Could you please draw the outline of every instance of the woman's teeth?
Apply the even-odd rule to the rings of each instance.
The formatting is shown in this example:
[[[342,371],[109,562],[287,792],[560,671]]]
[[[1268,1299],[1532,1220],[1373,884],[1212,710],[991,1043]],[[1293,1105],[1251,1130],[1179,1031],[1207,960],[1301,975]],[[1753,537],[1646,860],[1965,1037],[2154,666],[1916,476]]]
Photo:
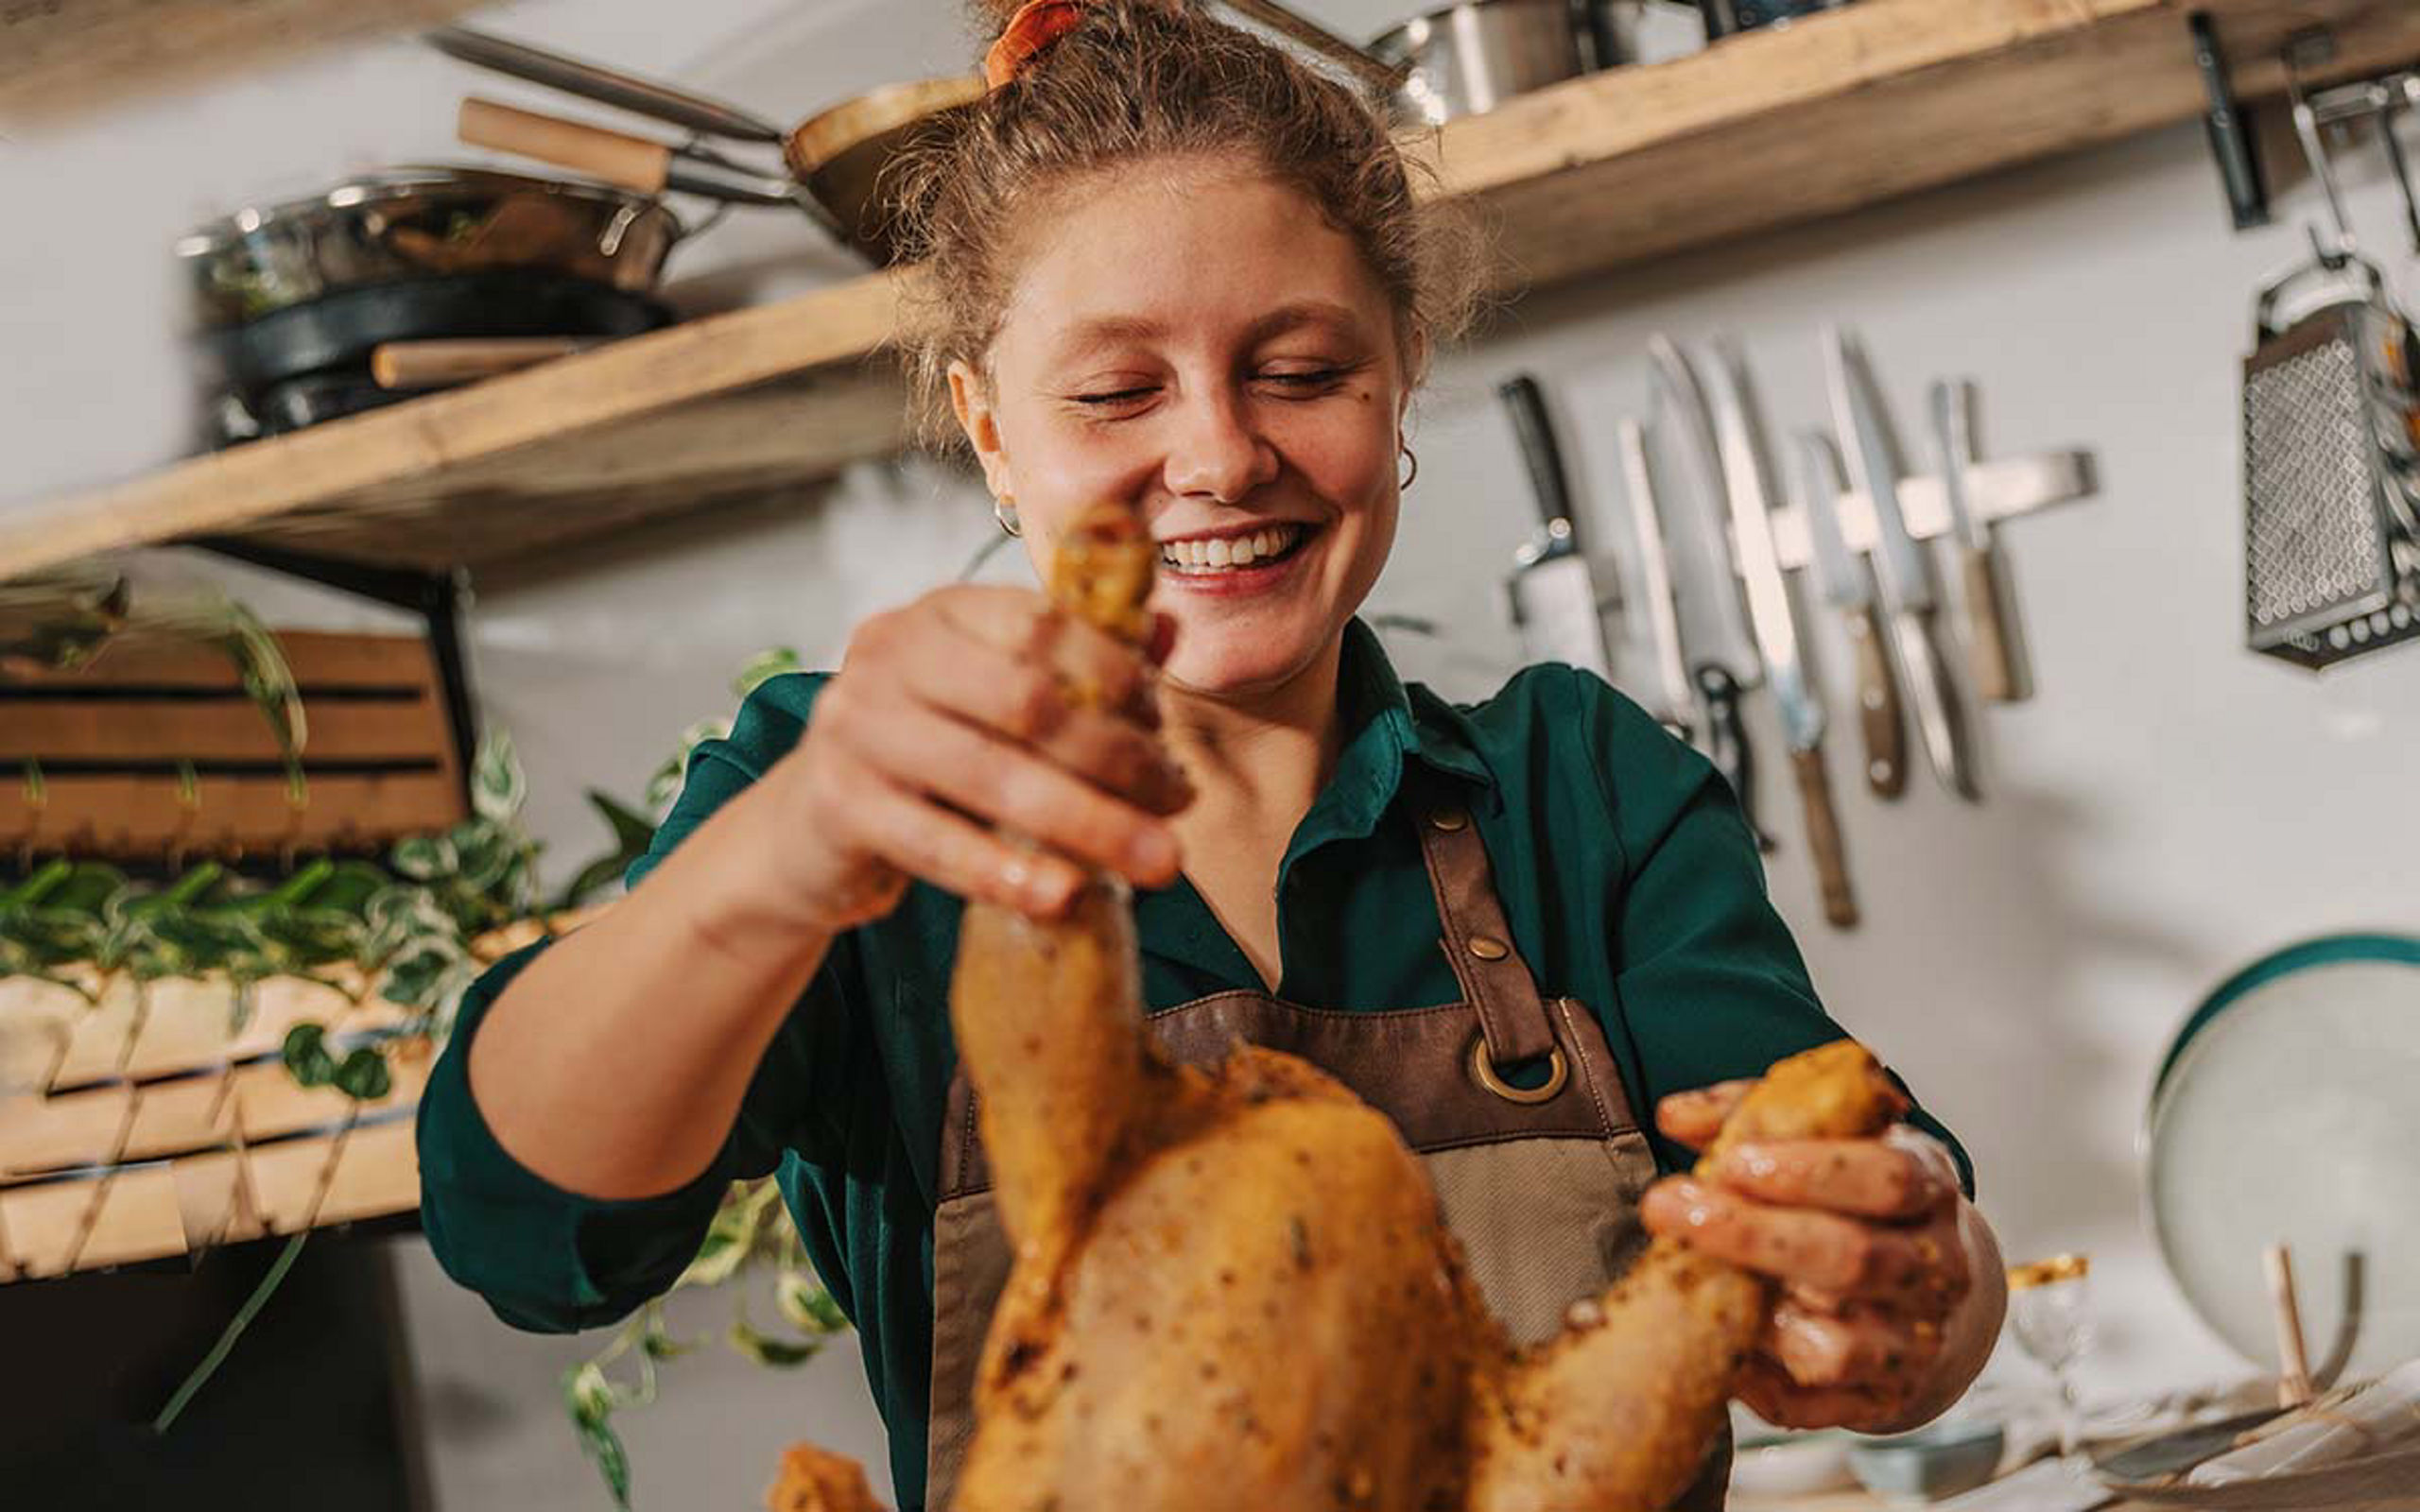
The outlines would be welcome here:
[[[1249,535],[1210,540],[1177,541],[1163,543],[1161,557],[1165,564],[1187,571],[1204,571],[1246,567],[1282,556],[1296,544],[1302,533],[1300,525],[1285,524],[1264,528]]]

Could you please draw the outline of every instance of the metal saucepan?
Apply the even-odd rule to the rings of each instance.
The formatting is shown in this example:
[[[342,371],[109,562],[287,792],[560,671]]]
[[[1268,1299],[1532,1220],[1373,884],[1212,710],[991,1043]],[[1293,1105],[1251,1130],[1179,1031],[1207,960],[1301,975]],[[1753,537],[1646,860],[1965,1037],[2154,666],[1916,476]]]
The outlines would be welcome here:
[[[200,323],[208,329],[229,328],[353,288],[463,274],[505,271],[552,273],[635,295],[651,290],[683,229],[672,213],[651,198],[607,187],[466,168],[414,166],[375,172],[346,180],[319,195],[243,211],[200,228],[177,242],[174,252],[187,269]]]
[[[1495,109],[1513,96],[1593,71],[1656,60],[1657,48],[1647,33],[1668,9],[1647,0],[1466,0],[1414,17],[1380,35],[1369,45],[1371,54],[1405,72],[1393,94],[1397,109],[1409,120],[1433,125]],[[1690,26],[1689,50],[1698,45],[1695,26]]]

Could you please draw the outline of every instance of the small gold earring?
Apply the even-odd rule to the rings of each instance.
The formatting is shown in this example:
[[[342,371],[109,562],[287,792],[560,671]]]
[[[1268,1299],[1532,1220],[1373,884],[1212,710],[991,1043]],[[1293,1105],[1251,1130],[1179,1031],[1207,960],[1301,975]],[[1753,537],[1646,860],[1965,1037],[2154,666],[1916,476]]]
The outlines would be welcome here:
[[[995,499],[994,515],[999,526],[1007,536],[1013,538],[1021,536],[1021,524],[1012,501],[1004,496]]]

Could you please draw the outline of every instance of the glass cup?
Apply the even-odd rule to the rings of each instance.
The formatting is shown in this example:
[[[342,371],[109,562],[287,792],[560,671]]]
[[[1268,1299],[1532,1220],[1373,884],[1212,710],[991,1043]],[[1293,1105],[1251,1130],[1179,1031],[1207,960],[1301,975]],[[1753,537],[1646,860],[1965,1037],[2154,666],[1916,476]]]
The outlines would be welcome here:
[[[2010,1322],[2023,1352],[2050,1371],[2058,1391],[2060,1456],[2072,1463],[2078,1458],[2082,1438],[2082,1412],[2070,1367],[2089,1349],[2093,1339],[2087,1258],[2081,1255],[2062,1255],[2010,1269]]]

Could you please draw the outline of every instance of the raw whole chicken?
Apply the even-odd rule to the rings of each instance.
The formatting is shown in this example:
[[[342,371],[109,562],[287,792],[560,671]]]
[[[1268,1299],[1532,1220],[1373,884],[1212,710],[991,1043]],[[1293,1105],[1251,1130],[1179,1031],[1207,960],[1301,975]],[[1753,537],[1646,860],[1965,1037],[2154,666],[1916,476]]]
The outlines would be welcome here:
[[[1304,1060],[1244,1045],[1211,1071],[1171,1064],[1144,1028],[1132,913],[1123,888],[1104,879],[1056,922],[970,903],[953,983],[953,1026],[972,1086],[1014,1265],[992,1324],[976,1388],[977,1431],[957,1485],[953,1512],[1654,1512],[1687,1488],[1722,1423],[1733,1382],[1772,1305],[1767,1282],[1660,1238],[1607,1294],[1575,1305],[1561,1334],[1526,1350],[1513,1349],[1467,1275],[1422,1165],[1386,1118]],[[1877,1133],[1905,1104],[1866,1051],[1844,1040],[1777,1064],[1740,1106],[1718,1143]],[[1128,515],[1104,509],[1060,548],[1050,592],[1060,606],[1129,639],[1142,636],[1155,547]]]

